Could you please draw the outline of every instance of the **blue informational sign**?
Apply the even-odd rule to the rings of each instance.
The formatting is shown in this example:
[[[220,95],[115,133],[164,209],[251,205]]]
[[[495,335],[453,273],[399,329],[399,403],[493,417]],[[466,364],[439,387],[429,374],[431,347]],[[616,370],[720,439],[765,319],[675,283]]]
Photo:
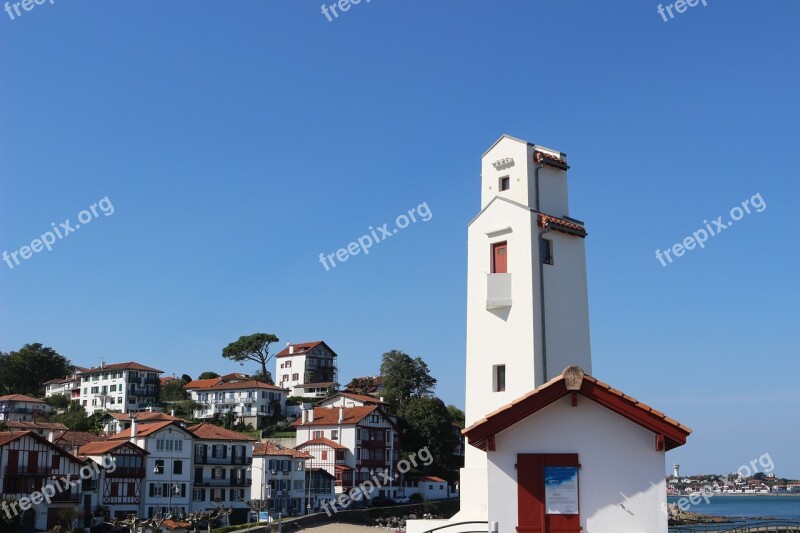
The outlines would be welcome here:
[[[579,514],[578,489],[578,467],[544,467],[545,496],[546,514],[568,514],[570,515]]]
[[[261,522],[271,522],[269,513],[265,511],[262,511],[258,513],[258,521]]]

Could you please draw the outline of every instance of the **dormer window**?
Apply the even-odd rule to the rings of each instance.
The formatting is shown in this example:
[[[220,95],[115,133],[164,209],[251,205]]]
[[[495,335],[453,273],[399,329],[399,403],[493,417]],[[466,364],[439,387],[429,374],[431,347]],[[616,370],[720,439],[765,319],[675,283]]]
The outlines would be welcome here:
[[[510,189],[510,179],[509,175],[504,177],[499,178],[499,191],[505,191],[509,189]]]

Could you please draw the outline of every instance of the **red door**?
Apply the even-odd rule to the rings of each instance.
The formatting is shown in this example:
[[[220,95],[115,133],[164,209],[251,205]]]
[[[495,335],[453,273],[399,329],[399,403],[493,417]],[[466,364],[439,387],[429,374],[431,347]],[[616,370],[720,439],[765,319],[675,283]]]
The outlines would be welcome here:
[[[8,450],[8,457],[7,472],[10,473],[15,474],[18,472],[19,456],[19,450]]]
[[[503,242],[499,243],[492,244],[492,273],[507,273],[507,242]]]
[[[27,472],[33,474],[39,474],[39,464],[38,466],[39,458],[39,452],[35,451],[28,451],[28,457]]]
[[[580,533],[580,514],[547,514],[547,506],[545,488],[545,467],[578,467],[578,454],[518,454],[517,459],[518,485],[518,525],[516,529],[518,533]]]

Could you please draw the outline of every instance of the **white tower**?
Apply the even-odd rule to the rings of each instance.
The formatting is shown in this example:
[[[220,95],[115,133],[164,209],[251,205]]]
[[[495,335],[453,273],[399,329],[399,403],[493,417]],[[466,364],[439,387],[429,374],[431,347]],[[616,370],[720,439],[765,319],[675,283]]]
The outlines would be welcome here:
[[[679,479],[679,464],[674,464],[673,467],[673,476],[675,479]]]
[[[566,154],[504,135],[482,156],[481,211],[469,224],[468,233],[466,380],[466,422],[468,426],[500,407],[526,394],[561,373],[567,366],[575,364],[592,373],[589,332],[588,303],[584,238],[586,234],[583,223],[569,217]],[[461,473],[461,511],[456,518],[464,520],[485,520],[488,495],[485,452],[467,445],[464,469]]]

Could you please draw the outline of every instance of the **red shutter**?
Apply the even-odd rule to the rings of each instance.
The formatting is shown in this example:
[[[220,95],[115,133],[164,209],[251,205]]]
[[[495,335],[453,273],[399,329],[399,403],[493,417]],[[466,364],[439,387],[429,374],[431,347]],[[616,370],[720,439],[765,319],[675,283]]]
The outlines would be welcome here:
[[[547,515],[545,505],[544,468],[549,466],[558,467],[579,466],[577,454],[518,454],[517,459],[518,489],[518,522],[517,533],[581,533],[580,515]]]

